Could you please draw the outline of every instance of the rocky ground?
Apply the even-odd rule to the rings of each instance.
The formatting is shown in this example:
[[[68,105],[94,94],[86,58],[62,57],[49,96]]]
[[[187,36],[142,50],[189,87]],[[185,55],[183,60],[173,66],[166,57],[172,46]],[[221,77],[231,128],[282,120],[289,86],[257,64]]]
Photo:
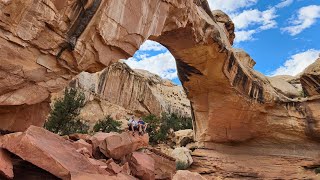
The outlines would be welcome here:
[[[132,136],[131,132],[115,133],[97,133],[93,135],[81,134],[75,134],[61,137],[46,130],[39,127],[31,126],[24,132],[11,133],[0,137],[0,178],[32,180],[39,179],[90,180],[121,179],[125,180],[142,179],[146,180],[159,179],[183,179],[187,177],[193,179],[202,178],[199,174],[186,171],[176,171],[176,163],[174,158],[163,153],[155,149],[148,145],[149,138],[147,134],[140,136]]]

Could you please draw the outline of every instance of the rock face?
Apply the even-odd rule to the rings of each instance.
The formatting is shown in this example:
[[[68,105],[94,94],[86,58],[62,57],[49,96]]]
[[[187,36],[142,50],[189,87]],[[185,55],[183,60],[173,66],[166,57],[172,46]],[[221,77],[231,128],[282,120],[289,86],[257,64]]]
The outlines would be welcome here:
[[[319,150],[320,129],[318,125],[320,118],[319,109],[320,105],[319,96],[315,96],[318,83],[318,76],[308,75],[299,79],[308,98],[291,96],[279,86],[271,83],[266,77],[252,69],[254,62],[249,56],[231,46],[234,35],[234,28],[228,17],[221,12],[210,12],[207,1],[203,0],[151,0],[147,1],[135,0],[102,0],[82,1],[72,0],[68,1],[52,0],[40,1],[24,0],[1,0],[0,4],[0,113],[1,120],[0,129],[8,131],[21,131],[26,129],[31,125],[42,125],[49,109],[48,102],[50,94],[62,89],[71,78],[82,71],[93,72],[99,71],[113,62],[130,57],[147,38],[159,42],[168,48],[175,58],[179,77],[190,101],[194,122],[194,127],[196,140],[202,142],[204,147],[210,148],[215,143],[226,143],[247,144],[251,147],[272,147],[279,148],[278,144],[282,144],[280,153],[300,150],[307,146],[313,148],[304,150],[305,156],[310,157],[311,150]]]
[[[105,137],[105,139],[100,143],[99,148],[102,153],[106,156],[110,158],[117,159],[119,159],[143,147],[149,146],[148,145],[149,141],[149,137],[146,133],[142,136],[138,136],[140,135],[133,136],[130,132],[124,132],[120,134],[116,133],[108,133],[109,135]]]
[[[193,152],[193,156],[194,162],[188,170],[199,173],[204,177],[208,179],[317,179],[320,177],[315,173],[315,169],[319,166],[317,150],[311,150],[313,147],[308,147],[304,149],[299,149],[295,152],[289,149],[283,149],[280,144],[278,147],[260,148],[254,148],[243,145],[239,146],[217,145],[214,150],[204,150],[198,149]]]
[[[192,129],[184,129],[186,130],[182,130],[174,132],[174,138],[173,138],[175,142],[176,145],[182,147],[180,146],[185,146],[190,143],[194,141],[194,133]]]
[[[139,179],[146,180],[151,180],[155,179],[155,162],[153,158],[141,152],[133,152],[130,157],[130,162],[129,164],[132,172],[134,176],[138,177]]]
[[[110,115],[116,119],[125,119],[133,114],[140,116],[150,114],[154,114],[159,116],[163,113],[174,112],[182,116],[191,117],[190,101],[187,98],[185,93],[182,87],[172,84],[170,81],[161,79],[160,77],[156,75],[143,70],[132,70],[127,64],[120,62],[118,62],[111,65],[102,71],[97,73],[91,74],[86,72],[82,72],[70,82],[69,86],[75,88],[76,88],[85,93],[87,101],[85,106],[82,110],[80,115],[83,119],[87,119],[93,123],[109,115]]]
[[[11,159],[9,155],[5,150],[0,148],[0,177],[3,176],[10,179],[13,179],[14,176],[13,171],[13,165]]]
[[[312,96],[319,95],[320,93],[320,58],[315,61],[315,62],[305,69],[305,71],[303,72],[300,80],[303,88],[303,90],[306,96]]]
[[[71,179],[74,174],[100,174],[96,168],[88,161],[86,157],[77,152],[71,143],[65,140],[57,135],[38,127],[32,126],[23,133],[15,133],[6,135],[1,137],[0,142],[2,143],[1,147],[29,162],[49,172],[59,178],[64,179]]]
[[[156,0],[149,2],[105,1],[101,0],[87,1],[85,8],[81,8],[81,3],[73,0],[68,3],[53,0],[36,2],[34,1],[1,1],[1,49],[0,54],[2,77],[0,97],[1,129],[13,131],[24,130],[31,124],[42,125],[47,111],[49,94],[62,88],[71,77],[83,70],[95,73],[116,60],[129,58],[147,38],[154,40],[166,46],[176,59],[179,77],[192,105],[196,138],[200,142],[241,142],[253,139],[276,139],[286,142],[293,140],[300,141],[310,138],[317,138],[318,130],[312,125],[320,119],[316,115],[311,115],[308,109],[313,109],[317,101],[306,99],[299,101],[287,96],[272,86],[268,79],[253,70],[254,61],[242,51],[231,47],[232,41],[234,36],[233,25],[228,16],[220,11],[209,12],[206,1],[195,1],[189,0],[182,2],[174,0],[170,1]],[[112,93],[106,85],[100,84],[97,89],[104,94]],[[131,9],[146,9],[132,14]],[[300,123],[300,119],[305,119],[306,124]],[[127,103],[123,106],[131,106]],[[39,113],[33,113],[36,109]],[[91,15],[86,17],[86,13]]]
[[[194,172],[192,172],[185,170],[178,170],[180,171],[176,171],[178,172],[174,175],[173,180],[205,180],[207,179],[203,177],[199,174]]]
[[[172,178],[176,171],[176,166],[175,159],[155,149],[148,149],[152,152],[144,152],[147,154],[154,160],[155,164],[155,179],[172,179]]]

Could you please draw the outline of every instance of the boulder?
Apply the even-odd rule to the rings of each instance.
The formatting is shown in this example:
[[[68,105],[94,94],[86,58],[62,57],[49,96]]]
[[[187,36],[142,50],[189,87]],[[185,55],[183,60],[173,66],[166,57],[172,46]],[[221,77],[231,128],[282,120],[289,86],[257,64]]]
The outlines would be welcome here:
[[[114,162],[112,162],[108,164],[107,167],[107,171],[112,172],[110,173],[116,174],[120,173],[122,171],[122,167],[121,167],[117,164]]]
[[[175,149],[172,152],[171,156],[176,159],[176,164],[180,166],[183,166],[185,168],[189,167],[193,162],[193,160],[191,156],[191,150],[188,149],[184,147],[179,147]]]
[[[131,172],[130,167],[128,162],[126,162],[122,167],[122,173],[129,175],[131,174]]]
[[[94,175],[99,174],[98,168],[90,163],[90,161],[84,156],[78,152],[77,152],[72,143],[64,139],[59,136],[39,127],[31,126],[23,133],[14,133],[5,135],[0,138],[0,143],[2,148],[6,149],[12,153],[33,164],[38,167],[47,171],[59,178],[64,179],[72,179],[73,174],[90,174]]]
[[[155,166],[155,178],[158,179],[172,179],[172,178],[176,171],[176,165],[175,160],[174,158],[163,153],[157,150],[153,149],[148,149],[150,150],[146,152],[153,160],[154,158]]]
[[[199,173],[193,172],[191,172],[187,170],[178,170],[176,174],[174,175],[172,180],[206,180],[206,178],[202,177]]]
[[[169,145],[165,144],[157,144],[154,148],[159,151],[169,156],[171,156],[171,154],[173,150]]]
[[[103,158],[104,155],[100,152],[99,146],[105,139],[105,138],[110,136],[112,134],[99,132],[95,134],[88,140],[91,142],[93,151],[92,150],[93,156],[94,157],[98,159]]]
[[[155,162],[153,158],[146,154],[142,152],[133,152],[128,158],[129,163],[132,174],[140,179],[145,180],[151,180],[155,179]]]
[[[120,134],[116,133],[109,133],[109,135],[103,140],[99,146],[101,152],[106,156],[110,158],[117,159],[117,160],[122,158],[131,153],[143,147],[144,147],[148,146],[149,138],[148,134],[144,134],[143,136],[139,136],[139,135],[134,136],[129,132],[124,132]]]
[[[3,176],[6,178],[11,179],[13,179],[14,176],[13,171],[13,165],[10,157],[7,151],[1,148],[0,149],[0,177]]]
[[[82,139],[79,139],[79,140],[73,143],[74,147],[78,150],[79,149],[86,148],[88,151],[91,158],[92,156],[92,149],[93,149],[91,144],[88,143]]]
[[[174,132],[174,140],[176,144],[176,145],[180,147],[185,146],[189,143],[194,141],[194,133],[192,129],[184,129],[186,130],[182,130]]]

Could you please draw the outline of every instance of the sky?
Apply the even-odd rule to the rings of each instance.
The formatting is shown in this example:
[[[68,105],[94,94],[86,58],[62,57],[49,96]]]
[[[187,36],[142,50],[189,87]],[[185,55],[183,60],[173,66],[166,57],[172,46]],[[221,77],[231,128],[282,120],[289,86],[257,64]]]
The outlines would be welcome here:
[[[319,57],[320,51],[320,0],[208,0],[211,10],[220,9],[228,14],[235,24],[235,28],[236,38],[233,47],[244,49],[256,62],[254,69],[268,76],[283,75],[290,75],[295,76],[302,72],[306,67],[314,62]],[[176,66],[174,58],[166,48],[155,42],[147,40],[140,48],[133,57],[128,59],[126,62],[129,66],[135,69],[144,69],[170,80],[177,84],[181,84],[177,76]]]

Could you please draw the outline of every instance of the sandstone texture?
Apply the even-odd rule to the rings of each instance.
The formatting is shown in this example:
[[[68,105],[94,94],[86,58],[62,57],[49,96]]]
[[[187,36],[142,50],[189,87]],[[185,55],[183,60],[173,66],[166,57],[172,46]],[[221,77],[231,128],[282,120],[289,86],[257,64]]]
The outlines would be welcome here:
[[[314,63],[307,67],[303,73],[302,74],[300,79],[303,90],[306,96],[313,96],[320,95],[320,56]]]
[[[108,133],[109,135],[100,143],[99,148],[102,153],[107,157],[115,159],[119,159],[141,148],[146,147],[148,146],[149,142],[149,138],[148,134],[144,134],[143,136],[138,136],[140,135],[133,136],[131,132],[124,132],[120,134],[116,133]]]
[[[207,179],[203,177],[199,174],[194,172],[191,172],[187,170],[179,170],[174,176],[172,180],[205,180]]]
[[[190,143],[194,141],[194,133],[192,129],[184,129],[186,130],[182,130],[174,132],[174,136],[173,140],[175,141],[176,146],[181,146],[179,147],[185,146]]]
[[[153,149],[148,149],[148,150],[143,153],[145,153],[151,157],[154,161],[155,163],[154,165],[155,169],[154,174],[155,172],[155,179],[172,179],[172,178],[176,171],[176,166],[175,159],[172,157],[157,150],[152,148]]]
[[[2,175],[3,176],[10,179],[13,179],[14,176],[13,171],[13,166],[12,161],[9,154],[6,150],[0,148],[0,179]]]
[[[225,173],[235,173],[246,164],[242,159],[261,159],[261,169],[256,169],[257,174],[239,174],[238,177],[286,177],[295,176],[302,179],[316,176],[314,172],[302,169],[304,162],[316,157],[314,153],[320,151],[319,138],[320,104],[318,92],[319,78],[316,65],[304,72],[301,76],[286,83],[266,77],[253,69],[255,62],[248,54],[241,50],[232,48],[234,36],[234,26],[227,15],[220,11],[211,12],[207,0],[150,0],[146,1],[136,0],[101,0],[83,1],[71,0],[67,1],[55,0],[36,1],[28,0],[1,0],[0,6],[0,132],[22,131],[29,129],[23,133],[10,134],[1,138],[2,147],[61,178],[70,177],[68,173],[84,169],[81,174],[70,174],[83,179],[88,178],[88,174],[97,172],[96,168],[71,165],[73,161],[87,162],[87,160],[62,138],[43,133],[48,140],[41,141],[37,128],[29,125],[42,126],[49,110],[50,94],[62,90],[74,76],[83,71],[92,73],[100,71],[113,62],[131,57],[143,42],[148,39],[156,41],[168,48],[176,60],[179,78],[190,102],[194,124],[195,139],[206,148],[213,149],[221,143],[233,144],[234,146],[226,147],[220,157],[211,152],[204,155],[209,157],[211,153],[216,162],[224,162],[227,150],[241,150],[242,145],[253,151],[247,156],[234,156],[232,164],[237,167]],[[46,149],[51,156],[41,152],[46,141],[52,141],[52,150]],[[114,90],[101,84],[103,94]],[[61,158],[65,153],[56,153],[71,148],[67,158]],[[33,155],[42,156],[47,162],[34,160]],[[27,153],[16,147],[30,148],[34,154]],[[271,155],[265,158],[260,153],[269,151]],[[47,166],[60,162],[61,166],[53,168]],[[278,155],[278,159],[270,162],[272,155]],[[218,168],[223,177],[226,168]],[[283,168],[276,166],[270,166],[278,161]],[[297,95],[300,83],[303,91]],[[249,161],[252,168],[258,165]],[[258,158],[251,156],[258,151]],[[61,161],[69,158],[69,162]],[[132,97],[124,95],[119,97]]]
[[[133,152],[130,156],[130,166],[132,174],[140,179],[145,180],[150,180],[155,179],[155,160],[151,157],[141,152]]]
[[[315,169],[318,167],[319,163],[317,159],[318,155],[311,157],[306,157],[305,152],[310,150],[313,147],[307,147],[304,149],[297,149],[296,151],[281,149],[282,147],[258,148],[253,148],[249,146],[242,145],[237,147],[225,145],[216,145],[214,150],[210,150],[198,149],[193,152],[193,156],[194,162],[188,170],[199,173],[204,177],[208,179],[249,179],[247,180],[256,179],[319,179],[320,176],[315,173]],[[318,152],[313,151],[314,155]]]
[[[31,125],[42,125],[49,109],[48,102],[50,94],[62,89],[71,78],[82,71],[93,72],[99,71],[113,62],[130,57],[147,38],[156,41],[167,47],[176,59],[179,77],[191,103],[196,140],[203,142],[243,142],[255,139],[271,139],[267,142],[276,142],[293,143],[318,138],[318,131],[316,125],[320,118],[313,111],[318,105],[318,97],[298,98],[296,92],[290,91],[284,91],[261,74],[253,70],[254,61],[243,51],[232,47],[234,35],[234,26],[227,15],[220,11],[211,12],[206,1],[198,0],[178,1],[174,0],[132,1],[117,0],[108,1],[104,0],[86,1],[85,8],[81,8],[82,4],[75,0],[66,3],[54,0],[34,2],[34,1],[17,1],[1,1],[0,5],[1,45],[0,55],[2,76],[0,98],[1,129],[12,131],[24,130]],[[98,94],[105,94],[112,101],[130,107],[130,103],[120,98],[139,96],[124,95],[111,98],[109,94],[118,93],[117,88],[134,87],[131,83],[116,83],[112,81],[105,81],[97,79],[101,84],[97,87],[91,87],[93,91],[99,90]],[[112,88],[102,83],[110,82]],[[103,73],[109,73],[107,68]],[[144,101],[140,99],[144,104],[150,108]],[[118,74],[123,71],[119,68]],[[126,75],[118,77],[130,77]]]
[[[69,87],[73,87],[84,93],[86,97],[86,104],[81,111],[80,117],[87,120],[92,124],[109,115],[115,119],[122,120],[124,127],[127,127],[126,120],[132,115],[139,117],[150,114],[153,114],[159,116],[163,113],[173,112],[186,117],[190,117],[191,113],[190,102],[187,98],[185,93],[182,87],[172,84],[169,80],[165,80],[156,75],[143,70],[132,70],[129,66],[122,62],[117,62],[104,69],[103,71],[92,74],[86,72],[82,72],[69,83]],[[52,98],[54,100],[62,96],[63,92],[55,94]]]
[[[78,153],[71,143],[65,140],[57,135],[38,127],[32,126],[23,133],[15,133],[6,135],[1,137],[1,147],[5,149],[27,161],[49,172],[59,178],[64,179],[71,179],[72,174],[76,173],[77,174],[85,173],[90,174],[99,174],[98,169],[93,166],[85,157]]]
[[[90,138],[95,141],[90,141],[86,142],[83,138],[75,141],[71,139],[65,139],[42,128],[34,126],[31,126],[24,132],[11,133],[0,137],[0,179],[4,178],[10,178],[31,180],[41,178],[51,180],[61,179],[72,180],[84,180],[91,179],[100,180],[110,179],[133,180],[137,178],[150,180],[157,179],[171,179],[176,172],[174,159],[150,147],[144,150],[136,151],[138,149],[148,145],[148,136],[132,139],[128,141],[121,141],[121,138],[128,138],[129,133],[125,132],[121,134],[113,133],[98,133]],[[117,160],[103,156],[97,158],[91,156],[89,150],[92,149],[93,143],[98,144],[96,139],[104,139],[100,141],[99,146],[103,145],[100,153],[104,153],[108,152],[108,156],[115,157]],[[79,137],[88,138],[89,135],[69,135],[72,137]],[[117,141],[120,145],[114,145]],[[84,154],[82,150],[87,150]]]

